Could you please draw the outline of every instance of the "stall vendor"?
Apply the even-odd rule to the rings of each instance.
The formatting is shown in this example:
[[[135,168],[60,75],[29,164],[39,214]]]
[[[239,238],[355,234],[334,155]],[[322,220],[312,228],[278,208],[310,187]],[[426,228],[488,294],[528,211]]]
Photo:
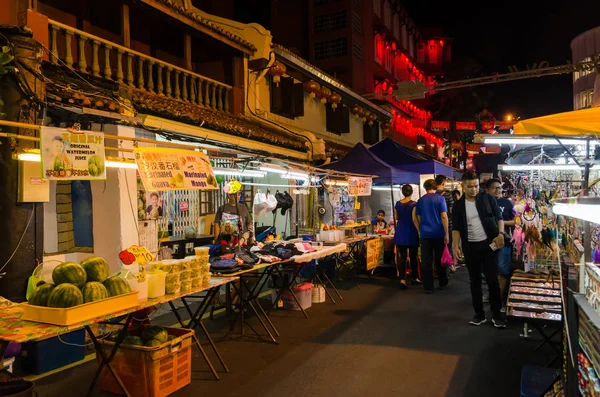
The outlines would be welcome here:
[[[225,241],[233,246],[240,244],[247,244],[252,237],[252,222],[248,210],[245,205],[239,203],[239,194],[243,185],[238,181],[231,181],[226,183],[223,189],[227,196],[227,203],[218,208],[215,217],[214,225],[215,239],[215,244],[219,244],[221,241]]]
[[[373,228],[375,232],[380,231],[387,229],[388,224],[386,220],[385,219],[385,211],[381,210],[377,211],[377,215],[371,222],[373,226]]]

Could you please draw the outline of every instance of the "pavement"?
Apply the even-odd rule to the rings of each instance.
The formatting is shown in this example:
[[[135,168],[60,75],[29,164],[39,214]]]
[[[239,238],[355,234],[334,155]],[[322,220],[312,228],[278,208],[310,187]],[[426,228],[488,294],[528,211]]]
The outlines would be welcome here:
[[[340,285],[344,301],[316,304],[308,310],[309,319],[304,319],[299,312],[273,311],[272,318],[281,335],[278,345],[252,340],[219,340],[228,328],[226,317],[205,321],[230,369],[230,373],[222,373],[220,382],[213,379],[198,350],[194,348],[192,383],[172,395],[178,397],[205,395],[232,396],[325,396],[409,396],[414,397],[461,396],[519,396],[520,374],[524,364],[544,365],[551,357],[551,350],[544,348],[534,352],[541,339],[534,333],[530,340],[521,339],[522,326],[509,322],[507,329],[496,329],[489,323],[477,327],[467,324],[472,315],[467,271],[463,268],[452,275],[450,288],[427,295],[417,286],[401,292],[396,282],[386,277],[364,278],[358,288],[350,283]],[[92,362],[37,380],[39,397],[84,396],[96,368],[95,363]],[[155,320],[163,326],[176,323],[171,314]],[[111,396],[96,390],[95,396]]]

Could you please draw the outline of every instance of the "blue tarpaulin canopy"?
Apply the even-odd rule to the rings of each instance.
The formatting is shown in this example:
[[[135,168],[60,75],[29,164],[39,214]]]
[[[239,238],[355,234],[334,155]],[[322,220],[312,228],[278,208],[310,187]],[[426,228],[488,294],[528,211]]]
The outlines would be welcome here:
[[[378,177],[373,179],[373,183],[398,184],[403,184],[407,183],[416,184],[420,184],[420,177],[418,173],[399,169],[386,163],[367,149],[364,144],[358,143],[347,155],[338,161],[322,167],[321,168],[357,174],[370,175],[375,175]]]
[[[418,153],[403,146],[388,137],[382,140],[369,148],[369,151],[388,164],[394,167],[405,171],[414,172],[420,174],[440,174],[449,177],[457,177],[457,171],[453,168],[435,160],[426,158]]]

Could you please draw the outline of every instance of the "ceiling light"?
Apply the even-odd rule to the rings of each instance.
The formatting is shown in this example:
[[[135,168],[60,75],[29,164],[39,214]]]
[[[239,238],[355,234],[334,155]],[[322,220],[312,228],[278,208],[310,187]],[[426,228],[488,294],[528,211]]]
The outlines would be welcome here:
[[[123,161],[117,161],[105,160],[105,166],[108,168],[132,169],[136,169],[138,168],[136,163],[135,162]]]
[[[349,186],[349,183],[346,181],[342,181],[328,180],[324,183],[327,185],[338,186]]]

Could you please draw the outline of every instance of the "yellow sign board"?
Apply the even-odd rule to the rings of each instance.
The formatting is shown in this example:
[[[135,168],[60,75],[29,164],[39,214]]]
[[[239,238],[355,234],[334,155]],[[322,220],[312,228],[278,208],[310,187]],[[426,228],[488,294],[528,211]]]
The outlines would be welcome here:
[[[373,238],[366,241],[366,270],[369,271],[383,264],[383,238]]]
[[[216,180],[208,157],[204,153],[188,150],[165,148],[156,148],[144,147],[135,149],[134,153],[140,176],[145,189],[150,192],[157,191],[184,190],[214,190],[218,188]]]

